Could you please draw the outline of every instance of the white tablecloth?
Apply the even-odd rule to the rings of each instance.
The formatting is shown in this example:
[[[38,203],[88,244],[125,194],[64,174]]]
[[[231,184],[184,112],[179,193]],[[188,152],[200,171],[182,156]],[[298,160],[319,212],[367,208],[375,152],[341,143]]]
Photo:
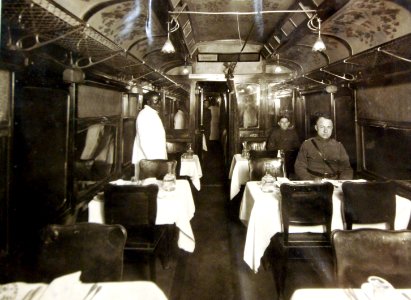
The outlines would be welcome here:
[[[249,173],[249,166],[248,159],[241,157],[241,154],[235,154],[233,157],[230,168],[229,175],[229,179],[231,179],[230,192],[230,198],[231,200],[239,193],[241,185],[243,185],[248,181],[250,180]]]
[[[244,260],[254,272],[257,272],[260,265],[260,260],[269,244],[271,237],[277,233],[282,231],[279,202],[281,195],[278,187],[273,193],[266,193],[262,192],[258,181],[247,182],[245,189],[240,209],[240,219],[244,224],[248,226],[244,251]],[[398,195],[396,197],[396,208],[395,229],[406,229],[410,218],[411,210],[411,201]],[[343,196],[341,185],[337,188],[334,188],[333,197],[333,207],[332,230],[337,229],[344,229],[341,211],[341,200]],[[307,226],[303,227],[291,226],[289,232],[307,231]],[[319,232],[323,231],[322,226],[311,226],[310,231],[315,232]],[[353,228],[359,228],[360,226],[353,226]]]
[[[0,299],[8,299],[23,300],[30,292],[33,296],[25,299],[36,300],[82,300],[87,299],[100,300],[110,300],[114,299],[123,300],[141,299],[150,300],[168,300],[163,292],[154,282],[146,281],[112,282],[107,282],[97,283],[98,292],[94,296],[91,294],[86,298],[86,297],[93,285],[89,283],[83,283],[79,280],[81,272],[77,272],[72,274],[67,275],[57,278],[49,284],[39,283],[30,284],[22,282],[17,282],[0,285]]]
[[[374,299],[369,297],[372,295],[368,295],[360,289],[325,288],[321,289],[316,289],[299,289],[294,292],[290,300],[341,300],[367,300]],[[383,298],[383,299],[398,300],[404,300],[411,299],[411,289],[396,289],[392,295]],[[408,295],[406,297],[402,295]]]
[[[188,180],[177,180],[175,191],[167,192],[160,188],[157,199],[157,211],[156,224],[158,225],[175,223],[179,230],[178,246],[188,252],[193,252],[195,247],[195,241],[193,232],[191,226],[190,221],[194,215],[195,207],[193,198]],[[104,223],[104,200],[96,196],[88,205],[89,211],[88,222]]]
[[[202,170],[200,162],[198,156],[194,154],[192,159],[182,158],[181,157],[181,161],[180,176],[189,176],[193,184],[197,190],[200,190],[201,188],[200,178],[202,177]]]

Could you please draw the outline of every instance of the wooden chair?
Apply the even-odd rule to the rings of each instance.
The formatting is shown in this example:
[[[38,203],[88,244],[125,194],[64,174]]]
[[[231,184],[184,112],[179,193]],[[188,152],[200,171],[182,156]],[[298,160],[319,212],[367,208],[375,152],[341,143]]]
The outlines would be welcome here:
[[[281,297],[283,296],[287,270],[287,264],[289,259],[298,259],[302,260],[311,259],[319,259],[317,254],[323,252],[331,258],[331,244],[330,240],[332,215],[333,207],[332,203],[333,185],[327,182],[325,183],[299,184],[289,184],[285,183],[280,186],[281,196],[280,207],[283,229],[283,233],[276,234],[272,239],[272,259],[275,272],[277,292]],[[324,233],[313,233],[309,232],[297,233],[289,233],[289,225],[308,226],[323,225],[325,229]]]
[[[176,161],[175,170],[175,174],[177,179],[179,179],[182,177],[179,175],[181,168],[181,158],[185,151],[181,151],[183,152],[178,152],[168,153],[168,159],[169,161],[172,160]]]
[[[265,158],[277,158],[278,152],[278,150],[251,150],[249,151],[250,159]]]
[[[159,180],[162,180],[167,173],[168,171],[168,162],[172,162],[173,164],[173,168],[175,174],[178,175],[175,173],[176,171],[177,161],[175,160],[154,159],[152,160],[146,159],[142,159],[139,163],[140,170],[139,177],[140,180],[152,177],[154,177]]]
[[[247,147],[250,150],[262,151],[266,150],[266,141],[261,141],[263,142],[248,142]]]
[[[389,281],[395,287],[402,288],[411,286],[411,231],[407,230],[396,231],[366,228],[368,229],[346,230],[336,230],[332,233],[331,238],[334,256],[336,277],[338,282],[341,287],[347,287],[360,288],[362,283],[366,282],[369,276],[379,276]]]
[[[49,225],[44,229],[41,240],[37,271],[41,276],[40,280],[50,282],[55,278],[66,274],[78,271],[82,271],[80,279],[84,282],[119,281],[122,279],[123,265],[123,258],[124,248],[127,236],[126,231],[122,225],[110,225],[91,223],[78,223],[70,225]]]
[[[271,175],[279,177],[284,177],[285,175],[284,166],[284,162],[282,158],[277,158],[266,157],[262,158],[258,158],[252,159],[250,157],[249,164],[250,180],[252,181],[256,181],[261,180],[265,173],[265,163],[267,162],[272,163],[276,163],[281,165],[278,169],[278,173],[271,172]]]
[[[298,153],[299,150],[297,149],[295,150],[288,150],[284,151],[284,160],[286,177],[290,179],[291,180],[295,180],[296,178],[294,166]]]
[[[389,227],[388,229],[394,229],[395,216],[396,212],[396,192],[395,183],[386,181],[388,182],[344,182],[342,185],[344,199],[342,204],[343,208],[343,216],[346,229],[351,230],[353,224],[387,223]]]
[[[178,179],[179,177],[179,172],[181,168],[181,156],[186,152],[187,148],[187,142],[168,142],[166,143],[167,149],[168,160],[174,160],[177,162],[176,169],[176,175]]]
[[[151,281],[155,281],[156,277],[156,269],[155,264],[161,242],[165,241],[167,227],[155,224],[157,212],[157,203],[158,185],[139,186],[135,185],[118,186],[120,185],[107,184],[105,187],[105,220],[107,224],[121,224],[127,229],[127,239],[125,247],[125,251],[133,252],[137,254],[143,255],[149,258],[150,274]],[[165,254],[168,255],[168,248]],[[168,246],[167,242],[164,246]]]

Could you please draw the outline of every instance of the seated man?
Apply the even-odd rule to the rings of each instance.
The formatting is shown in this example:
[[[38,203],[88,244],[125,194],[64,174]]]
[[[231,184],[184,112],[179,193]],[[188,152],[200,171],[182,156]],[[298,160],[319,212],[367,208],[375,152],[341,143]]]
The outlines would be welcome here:
[[[317,132],[317,136],[304,141],[299,151],[295,165],[295,171],[299,180],[312,180],[324,178],[339,179],[353,179],[353,171],[350,165],[348,156],[345,149],[342,144],[334,139],[330,138],[333,130],[333,123],[329,116],[322,115],[316,121],[315,129]]]
[[[294,128],[289,128],[290,122],[288,116],[283,115],[279,117],[278,128],[273,128],[268,138],[267,143],[267,147],[266,145],[267,150],[292,150],[297,149],[300,145],[299,139],[297,133]]]

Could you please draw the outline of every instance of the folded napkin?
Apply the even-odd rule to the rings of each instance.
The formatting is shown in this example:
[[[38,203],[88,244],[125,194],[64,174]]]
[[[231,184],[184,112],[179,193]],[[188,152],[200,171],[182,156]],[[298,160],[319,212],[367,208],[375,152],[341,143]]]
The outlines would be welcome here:
[[[153,184],[158,185],[158,182],[156,178],[154,177],[149,177],[151,178],[147,178],[143,180],[142,179],[142,184],[143,186]]]
[[[396,290],[388,281],[380,277],[374,276],[370,276],[367,281],[361,285],[361,291],[366,295],[368,299],[383,300],[387,299],[400,300],[408,299],[402,295],[400,291]]]
[[[59,277],[55,279],[49,284],[47,288],[42,295],[41,300],[57,300],[55,299],[63,300],[84,299],[89,292],[92,284],[85,284],[81,283],[80,279],[81,271],[73,273]]]
[[[129,180],[117,179],[119,180],[111,181],[110,184],[119,185],[132,185],[137,184],[137,182],[127,181]]]

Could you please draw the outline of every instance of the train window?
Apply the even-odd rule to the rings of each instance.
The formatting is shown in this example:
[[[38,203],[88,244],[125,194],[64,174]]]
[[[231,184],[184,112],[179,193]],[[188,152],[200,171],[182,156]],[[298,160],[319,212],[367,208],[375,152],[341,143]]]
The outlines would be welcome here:
[[[255,128],[259,128],[260,106],[260,88],[259,84],[253,83],[240,83],[236,85],[236,89],[238,105],[239,117],[239,127],[247,129]]]
[[[117,134],[117,126],[111,122],[107,118],[100,119],[88,120],[87,121],[81,120],[79,122],[79,129],[75,136],[75,155],[74,174],[77,193],[88,189],[98,183],[109,178],[115,171],[116,156],[115,149]]]
[[[411,157],[408,150],[411,149],[411,129],[401,129],[387,128],[375,126],[363,126],[364,152],[364,165],[366,170],[390,179],[407,180],[411,180]]]

